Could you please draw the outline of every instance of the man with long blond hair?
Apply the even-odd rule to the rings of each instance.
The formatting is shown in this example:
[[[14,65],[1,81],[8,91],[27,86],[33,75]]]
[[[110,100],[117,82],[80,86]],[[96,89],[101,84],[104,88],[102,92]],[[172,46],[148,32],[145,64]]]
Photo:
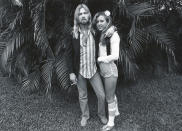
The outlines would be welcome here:
[[[105,110],[105,95],[103,86],[100,75],[97,70],[96,61],[97,54],[95,53],[97,49],[95,47],[94,33],[91,26],[92,26],[92,19],[90,11],[86,5],[84,4],[79,4],[76,9],[75,11],[74,18],[74,24],[73,31],[72,42],[68,44],[67,53],[69,54],[68,63],[70,74],[70,79],[72,83],[77,85],[78,90],[79,94],[79,101],[82,115],[81,120],[81,126],[86,126],[88,118],[90,117],[88,104],[87,87],[87,81],[89,81],[92,86],[94,91],[96,94],[98,101],[98,116],[99,116],[102,123],[106,125],[107,121]]]

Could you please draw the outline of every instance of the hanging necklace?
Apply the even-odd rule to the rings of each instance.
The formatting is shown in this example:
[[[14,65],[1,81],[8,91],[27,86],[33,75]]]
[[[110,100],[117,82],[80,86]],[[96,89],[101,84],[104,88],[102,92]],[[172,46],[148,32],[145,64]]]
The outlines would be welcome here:
[[[88,31],[81,31],[82,35],[82,45],[85,46],[87,45],[87,42],[89,35]]]

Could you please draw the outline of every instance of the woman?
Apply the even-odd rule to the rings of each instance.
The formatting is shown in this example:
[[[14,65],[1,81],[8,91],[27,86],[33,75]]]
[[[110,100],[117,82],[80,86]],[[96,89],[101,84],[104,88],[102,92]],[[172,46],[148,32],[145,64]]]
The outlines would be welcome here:
[[[118,116],[119,114],[117,100],[115,93],[116,86],[117,82],[118,74],[118,70],[116,64],[113,62],[119,59],[119,50],[120,38],[116,30],[110,38],[105,38],[105,33],[112,25],[112,20],[109,11],[105,11],[103,12],[99,12],[94,16],[93,23],[93,28],[95,29],[96,33],[96,42],[98,49],[98,56],[97,60],[100,68],[100,73],[103,78],[105,89],[106,98],[108,105],[108,120],[107,124],[103,126],[102,130],[106,130],[104,131],[111,130],[114,126],[114,122],[115,116]]]

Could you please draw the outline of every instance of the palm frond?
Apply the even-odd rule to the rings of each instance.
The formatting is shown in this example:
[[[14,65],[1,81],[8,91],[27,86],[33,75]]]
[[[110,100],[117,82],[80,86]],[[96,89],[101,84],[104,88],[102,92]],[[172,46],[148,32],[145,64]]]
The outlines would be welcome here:
[[[119,0],[114,0],[114,9],[113,14],[116,15],[115,13],[118,8],[119,12],[119,15],[123,15],[123,17],[126,13],[126,7],[125,0],[121,0],[117,1]]]
[[[131,56],[133,55],[131,51],[129,49],[125,48],[121,48],[120,50],[119,63],[121,63],[122,67],[118,67],[121,68],[124,75],[125,79],[129,79],[134,80],[136,79],[136,75],[137,75],[138,68],[137,64],[132,61],[132,57]]]
[[[38,90],[40,87],[40,83],[41,73],[39,69],[36,69],[35,71],[28,75],[28,77],[23,80],[22,83],[22,87],[24,90],[35,91],[33,90]]]
[[[177,8],[177,11],[180,15],[182,18],[182,7],[178,7],[180,8]]]
[[[19,32],[15,31],[13,34],[12,32],[12,36],[10,40],[6,43],[6,47],[4,48],[5,45],[2,45],[3,50],[4,49],[1,56],[1,63],[3,68],[5,68],[6,65],[9,57],[13,54],[15,50],[20,49],[18,48],[22,47],[22,45],[31,41],[31,33],[26,30],[22,31],[22,30],[17,31]]]
[[[46,94],[50,93],[50,92],[52,88],[52,78],[53,66],[54,60],[49,59],[51,60],[46,60],[45,63],[41,68],[41,76],[43,79],[46,91]]]
[[[127,1],[126,3],[124,2],[120,2],[118,6],[119,9],[121,13],[122,14],[128,18],[133,19],[137,17],[147,17],[151,16],[155,14],[154,6],[153,6],[148,2],[137,3],[127,4]]]
[[[30,65],[26,64],[26,50],[27,52],[25,45],[24,48],[20,50],[17,50],[16,53],[13,54],[8,60],[7,66],[8,68],[9,66],[9,70],[7,67],[7,71],[6,72],[10,75],[8,76],[12,76],[20,83],[22,82],[23,78],[28,77],[29,70],[28,66]]]
[[[3,63],[1,63],[4,69],[6,67],[7,61],[10,56],[11,55],[12,55],[14,51],[20,47],[21,47],[21,46],[24,42],[24,38],[22,36],[23,34],[19,32],[18,33],[14,33],[13,38],[12,36],[12,40],[11,38],[7,43],[6,47],[3,51],[2,55],[1,56],[1,62]]]
[[[24,16],[23,11],[24,10],[19,10],[21,11],[18,11],[14,20],[10,23],[9,27],[8,27],[11,31],[15,29],[15,27],[18,28],[20,27],[23,20],[23,14]]]
[[[154,14],[154,10],[155,8],[148,2],[142,2],[142,3],[131,5],[127,7],[129,13],[132,17],[141,16],[152,16]]]
[[[1,45],[1,48],[3,52],[0,52],[2,61],[1,62],[3,68],[5,68],[5,67],[7,63],[8,59],[13,52],[17,49],[21,47],[21,45],[25,42],[25,38],[27,41],[27,34],[26,30],[24,33],[24,29],[21,28],[21,25],[23,21],[24,15],[23,10],[18,10],[17,12],[10,15],[6,12],[10,9],[8,8],[4,10],[1,11],[4,13],[2,16],[3,18],[6,13],[9,19],[9,16],[10,16],[12,21],[10,22],[8,27],[1,33],[0,38],[3,39],[8,40],[6,44],[5,43]],[[13,21],[12,19],[13,17]]]
[[[1,31],[0,38],[3,39],[10,39],[8,38],[7,38],[15,28],[15,27],[18,28],[22,26],[20,26],[21,24],[19,23],[22,23],[23,15],[24,15],[22,10],[21,9],[19,10],[15,10],[10,7],[11,6],[6,6],[1,8],[0,9],[0,15],[1,25],[3,26]]]
[[[72,31],[71,22],[70,18],[73,13],[72,6],[74,6],[70,4],[70,3],[57,0],[53,0],[55,1],[50,1],[49,5],[48,5],[47,9],[51,8],[55,6],[55,4],[60,5],[56,8],[61,8],[57,10],[62,12],[62,15],[59,15],[59,17],[57,17],[56,21],[52,21],[52,19],[51,18],[45,19],[47,20],[46,22],[51,24],[47,24],[46,28],[49,30],[47,32],[49,40],[51,48],[52,48],[54,53],[56,56],[60,53],[63,54],[67,43],[66,44],[69,35],[70,35]],[[50,12],[49,11],[50,15],[57,13],[53,10],[54,11]]]
[[[4,50],[6,46],[6,42],[1,41],[0,44],[0,57],[2,55],[3,51]]]
[[[45,24],[45,12],[46,0],[45,1],[41,0],[33,9],[31,13],[33,19],[34,25],[34,36],[35,44],[39,47],[41,48],[43,54],[45,54],[45,52],[48,46],[48,41],[46,33]]]
[[[146,31],[151,35],[151,39],[155,40],[155,41],[159,46],[162,49],[166,51],[166,53],[168,53],[172,55],[173,57],[174,55],[174,47],[175,43],[174,45],[175,42],[172,35],[169,34],[171,33],[169,33],[159,24],[155,24],[153,25],[152,25],[146,28]]]
[[[0,24],[2,27],[3,23],[3,18],[6,16],[7,12],[7,8],[5,7],[1,7],[0,10]]]
[[[134,21],[130,30],[129,35],[129,42],[131,49],[133,52],[135,56],[136,56],[142,53],[144,48],[144,46],[147,42],[148,44],[148,38],[146,32],[145,32],[140,29],[135,27],[135,21]]]
[[[68,68],[66,63],[66,59],[70,59],[68,58],[64,58],[66,57],[62,56],[56,60],[55,67],[55,72],[57,76],[57,78],[59,82],[61,87],[65,89],[68,89],[70,85],[69,75],[68,72]]]

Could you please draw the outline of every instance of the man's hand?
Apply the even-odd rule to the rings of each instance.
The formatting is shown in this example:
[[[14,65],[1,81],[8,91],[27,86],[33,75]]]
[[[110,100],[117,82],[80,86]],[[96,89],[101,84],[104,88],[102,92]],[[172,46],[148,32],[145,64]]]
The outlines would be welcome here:
[[[106,38],[107,37],[111,37],[116,30],[116,27],[115,26],[111,26],[106,32],[104,36]]]
[[[70,76],[70,80],[72,83],[73,84],[77,84],[77,79],[75,74],[73,73],[71,73]]]

